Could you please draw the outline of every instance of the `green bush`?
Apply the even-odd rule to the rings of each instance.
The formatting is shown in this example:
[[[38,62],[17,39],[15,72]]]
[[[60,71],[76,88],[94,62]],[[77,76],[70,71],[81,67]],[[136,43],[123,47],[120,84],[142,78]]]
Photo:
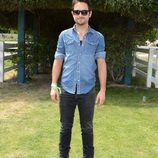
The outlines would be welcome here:
[[[124,17],[118,14],[105,14],[105,18],[106,19],[101,22],[98,21],[102,18],[100,17],[98,18],[97,23],[99,23],[99,31],[100,31],[104,34],[106,43],[106,48],[107,56],[106,60],[108,65],[108,80],[115,82],[120,83],[124,77],[124,75],[125,67],[132,66],[132,53],[131,55],[131,59],[127,58],[127,57],[137,45],[145,45],[145,41],[148,39],[152,41],[157,38],[157,29],[154,29],[150,26],[143,23],[134,22],[132,29],[128,28],[128,17]]]

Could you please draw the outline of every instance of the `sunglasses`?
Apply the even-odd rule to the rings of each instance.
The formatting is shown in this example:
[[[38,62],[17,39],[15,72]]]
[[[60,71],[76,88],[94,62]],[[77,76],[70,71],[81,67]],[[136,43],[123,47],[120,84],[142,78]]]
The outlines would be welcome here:
[[[91,11],[89,10],[72,10],[73,14],[76,15],[80,15],[81,12],[81,15],[85,16]]]

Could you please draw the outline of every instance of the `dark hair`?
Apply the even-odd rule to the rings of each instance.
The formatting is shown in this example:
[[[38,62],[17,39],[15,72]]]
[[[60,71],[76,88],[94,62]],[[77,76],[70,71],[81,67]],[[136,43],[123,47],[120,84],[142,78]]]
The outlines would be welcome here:
[[[72,9],[73,9],[75,4],[79,2],[82,2],[87,4],[90,11],[91,9],[92,11],[91,4],[90,0],[72,0]]]

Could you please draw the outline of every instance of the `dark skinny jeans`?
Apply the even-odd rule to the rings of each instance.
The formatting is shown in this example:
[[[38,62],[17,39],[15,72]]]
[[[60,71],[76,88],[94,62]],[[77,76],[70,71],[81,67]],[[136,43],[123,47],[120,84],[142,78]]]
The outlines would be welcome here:
[[[62,90],[62,94],[60,96],[60,119],[61,125],[60,134],[59,153],[59,157],[62,158],[69,158],[69,154],[71,138],[71,133],[73,124],[75,109],[77,105],[78,107],[80,119],[80,123],[82,135],[83,153],[83,158],[93,158],[94,156],[93,136],[93,119],[95,100],[96,95],[95,93],[95,89],[94,87],[91,91],[86,94],[71,94],[67,92],[64,90]]]

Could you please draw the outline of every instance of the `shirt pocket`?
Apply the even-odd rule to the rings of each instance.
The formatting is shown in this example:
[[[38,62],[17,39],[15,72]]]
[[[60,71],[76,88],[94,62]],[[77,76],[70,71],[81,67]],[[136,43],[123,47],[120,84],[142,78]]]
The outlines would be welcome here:
[[[72,54],[75,49],[75,41],[72,39],[67,39],[65,42],[65,52],[67,55]]]
[[[86,41],[85,50],[84,54],[86,55],[93,56],[95,55],[97,49],[98,43],[97,41],[89,40],[90,41]]]

